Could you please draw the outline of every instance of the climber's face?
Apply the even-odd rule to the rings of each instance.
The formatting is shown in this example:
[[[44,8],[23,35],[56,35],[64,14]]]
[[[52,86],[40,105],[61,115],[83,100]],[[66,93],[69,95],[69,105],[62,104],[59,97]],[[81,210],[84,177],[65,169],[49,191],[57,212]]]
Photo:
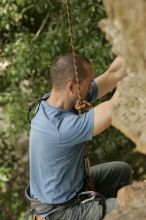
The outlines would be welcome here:
[[[85,79],[81,79],[83,80],[79,82],[80,91],[81,99],[84,99],[89,89],[90,91],[91,87],[91,83],[93,80],[93,73],[91,64],[87,63],[85,63],[84,66],[86,72],[85,77]],[[71,106],[74,106],[76,103],[78,99],[78,87],[76,81],[77,80],[69,80],[67,83],[67,84],[64,91],[66,91],[65,95],[67,100],[71,103]]]
[[[87,76],[86,77],[80,84],[81,98],[83,99],[88,91],[89,90],[91,89],[91,84],[93,80],[93,73],[91,64],[85,64],[85,68],[87,72]]]

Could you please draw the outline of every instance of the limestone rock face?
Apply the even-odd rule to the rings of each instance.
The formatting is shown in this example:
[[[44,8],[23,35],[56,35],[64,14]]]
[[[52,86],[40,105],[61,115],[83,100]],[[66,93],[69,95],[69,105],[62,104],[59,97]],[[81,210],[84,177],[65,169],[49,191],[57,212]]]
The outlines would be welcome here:
[[[136,143],[137,149],[143,153],[146,153],[146,1],[144,0],[104,0],[104,4],[106,9],[108,18],[103,20],[99,24],[102,30],[106,32],[107,37],[112,44],[112,48],[114,53],[122,56],[125,60],[127,68],[127,75],[118,85],[118,89],[120,93],[120,97],[118,102],[115,108],[113,116],[113,125],[119,129],[127,136]]]
[[[118,209],[114,211],[110,214],[105,217],[104,220],[145,220],[146,218],[146,213],[145,208],[144,206],[139,208],[131,207],[126,208],[128,207],[126,207]]]
[[[135,182],[131,185],[129,185],[122,188],[118,191],[117,199],[119,204],[120,204],[121,207],[125,207],[132,206],[137,207],[137,208],[142,205],[143,207],[144,203],[146,206],[146,182]],[[146,210],[145,211],[146,213]]]
[[[120,205],[120,208],[117,209],[112,212],[103,219],[108,220],[145,220],[146,218],[146,183],[142,182],[136,182],[131,185],[121,188],[118,193],[118,198],[117,198]]]

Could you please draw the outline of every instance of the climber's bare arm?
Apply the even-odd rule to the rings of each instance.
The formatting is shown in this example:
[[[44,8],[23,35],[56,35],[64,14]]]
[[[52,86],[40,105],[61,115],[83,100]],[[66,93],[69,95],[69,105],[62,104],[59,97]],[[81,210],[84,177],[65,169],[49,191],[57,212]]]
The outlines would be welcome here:
[[[107,71],[101,75],[96,78],[95,81],[98,87],[98,97],[96,98],[99,98],[103,96],[112,90],[117,84],[126,74],[125,64],[123,58],[119,57],[117,57],[109,67]]]
[[[100,133],[104,130],[111,125],[112,119],[112,111],[115,104],[119,95],[118,91],[116,91],[111,99],[98,105],[95,107],[94,108],[94,121],[93,136],[94,136]]]

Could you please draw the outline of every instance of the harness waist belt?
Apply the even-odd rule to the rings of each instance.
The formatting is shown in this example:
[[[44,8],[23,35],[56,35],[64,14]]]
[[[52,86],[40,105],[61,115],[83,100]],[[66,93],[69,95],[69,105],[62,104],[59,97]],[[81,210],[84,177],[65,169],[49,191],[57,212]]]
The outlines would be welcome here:
[[[27,199],[30,202],[31,208],[32,215],[33,214],[37,216],[45,214],[49,214],[53,213],[59,209],[62,208],[67,207],[71,207],[77,204],[82,203],[82,204],[85,203],[95,200],[95,201],[99,201],[99,205],[102,205],[103,209],[102,214],[102,219],[105,215],[106,209],[105,199],[102,195],[98,193],[93,191],[89,191],[81,192],[72,199],[70,201],[60,204],[48,204],[42,203],[38,200],[31,197],[30,194],[30,188],[31,187],[27,186],[25,191],[25,195]]]

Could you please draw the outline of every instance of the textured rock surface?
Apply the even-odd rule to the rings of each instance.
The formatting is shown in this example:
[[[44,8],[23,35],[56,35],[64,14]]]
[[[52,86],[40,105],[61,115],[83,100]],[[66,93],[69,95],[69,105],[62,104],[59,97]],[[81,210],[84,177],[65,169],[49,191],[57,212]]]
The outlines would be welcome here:
[[[134,182],[133,184],[128,186],[124,187],[118,191],[118,195],[117,197],[118,203],[119,203],[121,207],[126,207],[131,206],[138,207],[142,205],[143,207],[144,203],[146,206],[146,182]],[[145,211],[146,213],[146,210]]]
[[[120,97],[118,102],[114,109],[113,118],[113,125],[119,129],[127,136],[136,143],[138,150],[146,154],[146,39],[146,0],[104,0],[104,4],[106,9],[108,18],[100,22],[100,26],[106,33],[107,37],[112,44],[112,48],[114,53],[122,56],[125,60],[127,68],[127,75],[118,85],[118,89],[120,93]],[[105,217],[105,220],[139,220],[146,220],[146,183],[142,182],[135,183],[131,185],[123,188],[119,190],[118,195],[118,201],[121,207]]]
[[[118,193],[118,201],[121,207],[116,210],[115,210],[110,214],[108,215],[103,219],[108,220],[145,220],[146,218],[146,183],[142,182],[136,182],[132,184],[134,185],[127,186],[122,188]]]
[[[139,207],[139,208],[134,207],[120,208],[114,211],[110,214],[105,217],[104,220],[145,220],[146,218],[146,211],[144,205],[143,207]]]
[[[104,4],[107,12],[108,18],[100,22],[100,26],[106,33],[109,40],[113,46],[112,48],[114,53],[122,56],[125,60],[127,68],[127,75],[118,85],[118,89],[120,93],[119,101],[115,107],[113,119],[113,125],[119,129],[127,136],[136,143],[138,150],[146,154],[146,1],[144,0],[104,0]]]

